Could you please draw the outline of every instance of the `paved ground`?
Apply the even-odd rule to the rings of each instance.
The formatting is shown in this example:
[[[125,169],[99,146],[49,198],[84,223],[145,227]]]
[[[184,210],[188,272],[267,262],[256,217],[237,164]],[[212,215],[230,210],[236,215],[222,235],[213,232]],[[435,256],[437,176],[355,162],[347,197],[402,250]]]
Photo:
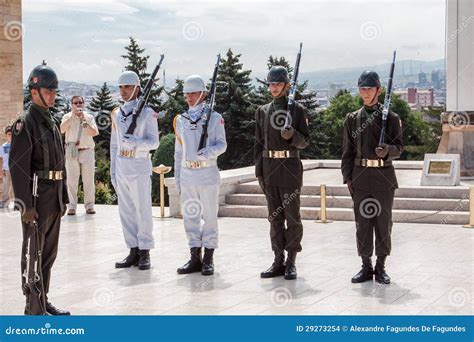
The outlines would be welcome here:
[[[267,220],[260,219],[220,218],[220,249],[216,252],[215,261],[217,271],[214,276],[204,277],[199,274],[181,276],[176,274],[176,268],[187,260],[188,252],[181,220],[155,218],[154,222],[157,247],[152,253],[152,270],[140,272],[137,268],[118,270],[114,269],[114,262],[123,258],[127,252],[124,245],[116,206],[98,206],[96,217],[86,217],[81,208],[77,217],[63,219],[58,259],[53,270],[50,299],[57,307],[69,309],[76,315],[135,314],[141,315],[236,314],[259,315],[288,314],[301,315],[346,314],[352,315],[371,314],[473,314],[474,284],[473,259],[474,231],[457,226],[396,224],[393,230],[393,254],[388,261],[388,270],[393,280],[392,285],[382,286],[375,283],[351,284],[349,279],[361,266],[355,250],[354,224],[350,222],[336,222],[326,225],[305,221],[304,250],[297,259],[299,277],[295,282],[282,279],[259,279],[259,272],[268,267],[272,259],[269,243]],[[22,314],[24,301],[20,288],[20,271],[19,267],[21,235],[18,215],[4,211],[0,213],[0,287],[1,291],[0,314]]]

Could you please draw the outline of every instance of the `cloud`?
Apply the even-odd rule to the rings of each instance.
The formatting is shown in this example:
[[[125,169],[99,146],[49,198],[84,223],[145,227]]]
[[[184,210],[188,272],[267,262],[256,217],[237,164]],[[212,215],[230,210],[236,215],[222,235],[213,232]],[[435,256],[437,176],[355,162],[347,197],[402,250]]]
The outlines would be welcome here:
[[[86,0],[76,1],[46,0],[24,0],[22,6],[24,11],[28,13],[72,12],[98,13],[108,15],[133,14],[138,12],[138,9],[128,4],[115,0]]]
[[[241,53],[244,67],[259,72],[264,72],[268,55],[285,56],[293,64],[299,42],[303,40],[302,72],[317,70],[375,64],[386,61],[396,48],[401,59],[417,58],[426,60],[442,58],[444,51],[444,16],[445,0],[419,0],[295,1],[290,3],[283,1],[196,1],[143,0],[139,1],[109,0],[68,1],[24,0],[23,11],[29,14],[23,17],[28,30],[25,40],[25,74],[43,58],[59,58],[67,79],[81,78],[112,79],[126,62],[120,57],[125,53],[124,47],[128,45],[130,36],[134,37],[150,58],[150,64],[155,63],[161,53],[166,53],[165,65],[168,75],[208,74],[212,71],[215,55],[219,52],[223,54],[230,48],[236,53]],[[365,23],[374,23],[377,33],[373,39],[362,39],[361,26]],[[189,31],[183,30],[195,21],[200,33],[190,38]],[[55,17],[70,25],[59,25],[56,20],[50,20],[52,11]],[[107,60],[116,62],[107,65]],[[79,74],[77,68],[83,69]]]
[[[115,18],[110,16],[104,16],[100,18],[102,21],[108,22],[112,22],[115,21]]]

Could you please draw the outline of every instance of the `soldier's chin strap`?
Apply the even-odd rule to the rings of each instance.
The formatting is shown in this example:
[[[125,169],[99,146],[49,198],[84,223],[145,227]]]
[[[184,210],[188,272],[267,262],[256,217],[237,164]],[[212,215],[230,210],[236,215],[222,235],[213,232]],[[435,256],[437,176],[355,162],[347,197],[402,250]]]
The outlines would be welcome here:
[[[192,108],[197,107],[199,105],[203,102],[205,91],[201,91],[200,94],[200,95],[194,106],[190,107],[192,106],[189,107]]]
[[[134,85],[134,88],[130,95],[126,101],[127,102],[131,101],[131,99],[134,95],[137,88],[138,87],[139,87],[138,85]],[[138,94],[137,97],[138,99]]]
[[[371,107],[375,106],[378,102],[377,100],[374,104],[375,99],[379,97],[378,96],[379,87],[377,87],[377,90],[370,103],[370,107]]]
[[[285,83],[285,85],[276,97],[276,98],[280,98],[280,97],[285,95],[284,93],[288,91],[288,87],[289,83]]]
[[[49,107],[46,103],[41,92],[41,89],[37,89],[40,99],[42,102],[45,108],[47,108],[49,111]]]

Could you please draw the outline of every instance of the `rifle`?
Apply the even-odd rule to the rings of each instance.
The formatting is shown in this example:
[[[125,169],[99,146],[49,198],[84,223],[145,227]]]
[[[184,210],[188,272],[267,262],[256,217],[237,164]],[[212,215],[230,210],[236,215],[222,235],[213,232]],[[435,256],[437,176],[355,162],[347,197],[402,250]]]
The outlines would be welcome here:
[[[217,78],[218,70],[220,63],[221,56],[218,53],[216,63],[214,69],[210,88],[209,92],[209,96],[207,97],[206,106],[205,112],[206,120],[205,124],[203,125],[203,129],[198,147],[198,152],[206,146],[208,135],[208,128],[215,101],[215,97]]]
[[[30,226],[30,235],[27,242],[27,247],[25,255],[26,259],[26,267],[23,276],[25,279],[25,283],[23,286],[23,292],[29,298],[27,312],[31,313],[31,308],[34,307],[34,312],[41,312],[42,315],[46,315],[46,297],[44,292],[41,259],[42,252],[41,249],[38,225],[36,219]],[[37,192],[38,184],[38,178],[37,174],[33,174],[33,181],[32,191],[33,199],[33,208],[36,208],[36,200],[38,196]],[[31,249],[32,242],[35,247],[35,253],[33,265],[32,266]]]
[[[133,112],[132,121],[126,132],[125,136],[127,139],[131,135],[133,135],[135,128],[136,130],[137,122],[138,118],[147,102],[152,89],[154,85],[156,76],[160,68],[164,58],[163,53],[160,57],[159,62],[153,71],[144,88],[143,91],[138,100],[137,106],[134,108]]]
[[[295,98],[297,87],[297,81],[299,72],[299,68],[301,57],[302,43],[300,43],[299,51],[297,55],[297,58],[295,64],[293,78],[291,81],[291,84],[288,99],[287,116],[286,114],[285,124],[283,128],[284,129],[288,129],[291,123],[291,114],[294,108],[295,102]]]
[[[396,51],[394,51],[393,54],[393,58],[390,71],[387,88],[384,101],[382,113],[382,128],[380,137],[379,142],[379,146],[383,144],[385,141],[385,137],[387,122],[388,114],[391,101],[392,91],[392,83],[394,72],[396,55]]]

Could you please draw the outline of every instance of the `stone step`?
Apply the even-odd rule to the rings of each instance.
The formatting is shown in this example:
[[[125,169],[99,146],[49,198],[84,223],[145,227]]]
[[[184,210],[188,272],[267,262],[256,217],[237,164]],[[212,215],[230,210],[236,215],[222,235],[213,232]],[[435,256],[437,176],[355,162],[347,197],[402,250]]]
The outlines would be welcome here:
[[[431,199],[421,198],[406,198],[396,197],[394,203],[393,209],[423,210],[446,211],[469,211],[469,200],[447,199],[441,199],[435,198]],[[225,203],[231,205],[266,206],[266,197],[262,194],[232,194],[226,196]],[[352,208],[353,204],[352,198],[349,196],[327,196],[326,206],[329,208]],[[306,195],[301,195],[301,207],[320,207],[320,196]]]
[[[463,200],[469,198],[469,188],[460,186],[454,187],[416,186],[411,187],[402,187],[396,190],[395,196],[398,197],[403,198],[448,199],[454,199]],[[235,193],[242,194],[263,194],[258,184],[250,183],[243,183],[236,186]],[[326,185],[326,193],[328,197],[333,196],[350,196],[349,192],[346,185]],[[301,194],[304,195],[320,195],[320,186],[312,185],[307,186],[303,186]]]
[[[460,225],[469,223],[469,213],[460,211],[445,211],[423,210],[405,210],[393,209],[393,222],[400,223],[421,223],[444,224],[451,224]],[[220,207],[219,212],[219,216],[224,217],[237,217],[260,218],[268,218],[267,206],[247,205],[233,205],[227,204]],[[327,217],[329,220],[342,221],[354,221],[354,217],[353,210],[349,208],[327,208]],[[320,218],[320,208],[310,207],[301,207],[300,212],[303,220],[315,220]]]

